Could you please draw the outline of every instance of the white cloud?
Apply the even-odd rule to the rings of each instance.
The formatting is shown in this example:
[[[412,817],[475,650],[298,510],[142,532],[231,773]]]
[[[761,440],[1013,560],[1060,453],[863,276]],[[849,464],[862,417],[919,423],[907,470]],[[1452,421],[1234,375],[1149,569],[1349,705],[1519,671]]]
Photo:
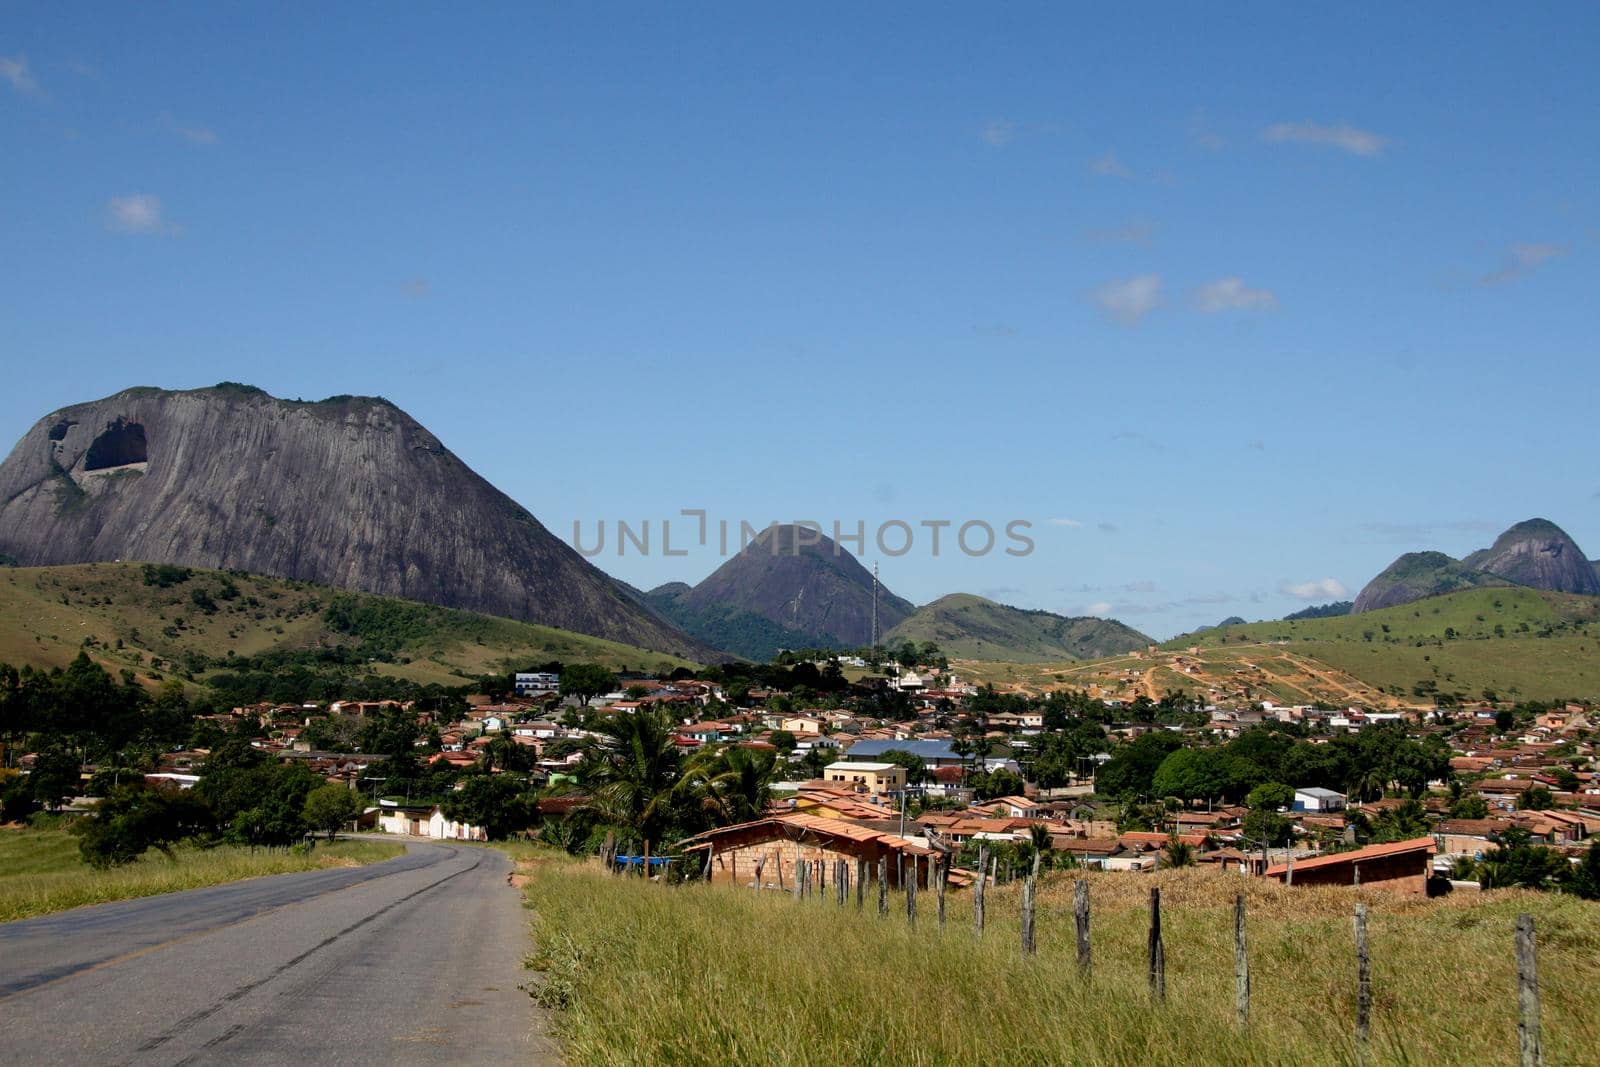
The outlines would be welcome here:
[[[114,231],[131,234],[177,234],[180,228],[164,220],[162,207],[159,197],[151,194],[138,193],[112,198],[107,205],[107,226]]]
[[[40,87],[32,75],[28,60],[24,54],[20,53],[14,57],[0,56],[0,77],[9,82],[15,92],[25,95],[35,95],[40,91]]]
[[[1084,525],[1081,521],[1070,518],[1052,518],[1047,521],[1052,525],[1070,528],[1080,528]]]
[[[1319,580],[1313,580],[1300,583],[1283,583],[1279,589],[1279,593],[1302,600],[1331,599],[1338,600],[1348,596],[1348,589],[1336,579],[1330,577]]]
[[[1089,605],[1086,609],[1086,614],[1094,616],[1107,616],[1112,612],[1113,608],[1112,602],[1100,601]]]
[[[1309,121],[1296,123],[1280,123],[1268,127],[1262,135],[1265,140],[1276,143],[1295,142],[1330,146],[1355,155],[1370,157],[1380,154],[1388,140],[1375,133],[1354,127],[1344,122],[1331,126]]]
[[[1015,123],[1009,120],[994,119],[986,122],[979,135],[984,142],[993,147],[1000,147],[1010,142],[1015,134]]]
[[[1115,320],[1125,325],[1132,326],[1160,305],[1162,280],[1159,274],[1143,274],[1126,279],[1109,281],[1095,290],[1092,295],[1093,301]]]
[[[1482,283],[1486,285],[1503,284],[1529,275],[1546,262],[1563,256],[1569,251],[1566,245],[1547,243],[1522,243],[1514,245],[1508,250],[1502,268],[1483,277]]]
[[[1130,179],[1134,177],[1133,171],[1119,159],[1115,151],[1110,151],[1090,162],[1090,169],[1092,173],[1102,176],[1118,177]]]
[[[1197,309],[1206,313],[1213,313],[1229,310],[1262,310],[1277,307],[1276,297],[1271,290],[1247,287],[1239,277],[1231,276],[1218,279],[1201,286],[1194,292],[1194,303]]]

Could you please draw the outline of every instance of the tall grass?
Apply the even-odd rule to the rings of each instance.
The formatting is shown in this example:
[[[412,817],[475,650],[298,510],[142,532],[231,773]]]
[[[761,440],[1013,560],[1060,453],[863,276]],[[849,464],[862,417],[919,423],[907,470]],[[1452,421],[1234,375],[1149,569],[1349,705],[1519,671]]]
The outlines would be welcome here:
[[[900,896],[880,921],[870,892],[866,911],[738,888],[644,884],[552,857],[526,862],[537,952],[529,964],[546,972],[536,995],[553,1008],[566,1057],[573,1064],[1117,1064],[1354,1064],[1359,1058],[1352,1041],[1355,977],[1351,915],[1358,891],[1345,888],[1287,888],[1205,872],[1177,869],[1152,876],[1090,873],[1095,967],[1087,979],[1076,972],[1070,875],[1052,875],[1039,891],[1038,954],[1029,960],[1019,952],[1018,893],[1014,885],[990,891],[986,936],[974,939],[969,896],[951,894],[949,926],[938,929],[931,893],[919,896],[919,926],[909,930]],[[1512,924],[1519,910],[1537,916],[1547,1063],[1594,1063],[1600,1053],[1600,907],[1573,899],[1512,891],[1427,902],[1367,891],[1375,1002],[1369,1063],[1515,1063],[1517,1050]],[[1232,918],[1234,892],[1247,895],[1253,999],[1249,1033],[1234,1028]],[[1162,888],[1167,1002],[1153,1004],[1144,972],[1149,887]]]
[[[258,876],[365,864],[390,858],[404,851],[400,845],[385,842],[345,841],[318,845],[310,852],[251,850],[225,846],[207,850],[184,846],[175,849],[172,858],[153,851],[129,866],[100,871],[85,865],[79,857],[75,838],[59,828],[0,830],[0,922],[32,917],[75,907],[202,887]]]

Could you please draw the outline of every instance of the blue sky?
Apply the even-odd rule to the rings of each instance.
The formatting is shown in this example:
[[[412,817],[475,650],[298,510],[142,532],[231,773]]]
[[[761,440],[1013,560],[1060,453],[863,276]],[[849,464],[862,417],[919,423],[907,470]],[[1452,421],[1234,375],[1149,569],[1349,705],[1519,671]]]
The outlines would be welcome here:
[[[1296,12],[1281,5],[1165,8],[893,5],[500,6],[461,19],[442,6],[245,7],[7,4],[0,14],[0,437],[12,442],[48,410],[136,384],[190,387],[238,379],[293,398],[367,392],[389,396],[556,532],[676,516],[683,507],[746,522],[1032,521],[1032,555],[930,553],[926,527],[908,555],[881,559],[885,584],[918,603],[957,589],[1066,613],[1107,612],[1161,637],[1233,614],[1271,618],[1362,584],[1404,549],[1473,550],[1514,520],[1546,515],[1600,556],[1600,475],[1593,470],[1600,192],[1600,8],[1572,3],[1527,9],[1451,4]],[[614,544],[595,562],[637,585],[703,577],[716,555],[617,557]]]

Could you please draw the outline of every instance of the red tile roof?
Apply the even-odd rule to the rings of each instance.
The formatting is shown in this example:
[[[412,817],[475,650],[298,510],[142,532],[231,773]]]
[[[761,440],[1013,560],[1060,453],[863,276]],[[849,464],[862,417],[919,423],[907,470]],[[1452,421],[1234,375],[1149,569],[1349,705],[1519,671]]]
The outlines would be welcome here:
[[[1431,854],[1437,850],[1433,837],[1426,837],[1399,842],[1368,846],[1357,850],[1332,854],[1311,859],[1296,861],[1296,869],[1301,871],[1363,861],[1413,852],[1424,852]],[[1271,867],[1264,873],[1268,876],[1285,874],[1288,865],[1279,864]]]

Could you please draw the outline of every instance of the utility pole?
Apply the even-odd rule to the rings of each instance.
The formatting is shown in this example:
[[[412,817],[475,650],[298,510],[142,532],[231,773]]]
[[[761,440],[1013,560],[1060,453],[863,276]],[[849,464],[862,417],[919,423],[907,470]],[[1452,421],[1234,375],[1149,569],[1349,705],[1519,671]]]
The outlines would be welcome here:
[[[878,613],[879,591],[880,584],[879,581],[878,564],[875,560],[873,571],[873,588],[871,634],[871,646],[874,650],[878,647],[879,633]]]

